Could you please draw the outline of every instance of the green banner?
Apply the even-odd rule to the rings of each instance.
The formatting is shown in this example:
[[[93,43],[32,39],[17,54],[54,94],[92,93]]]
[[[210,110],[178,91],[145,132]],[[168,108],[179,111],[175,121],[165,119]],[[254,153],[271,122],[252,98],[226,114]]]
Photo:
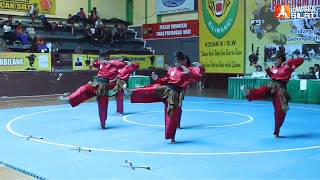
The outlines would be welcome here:
[[[51,71],[51,54],[47,53],[0,53],[0,71],[47,71]]]

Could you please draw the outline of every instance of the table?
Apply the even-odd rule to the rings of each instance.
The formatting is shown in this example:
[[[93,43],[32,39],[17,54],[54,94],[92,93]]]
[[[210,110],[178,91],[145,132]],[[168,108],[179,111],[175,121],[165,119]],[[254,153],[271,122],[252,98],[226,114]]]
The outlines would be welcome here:
[[[291,101],[289,102],[302,103],[309,103],[320,104],[320,80],[307,80],[307,90],[300,90],[300,80],[296,79],[298,80],[290,80],[287,86],[289,94],[291,95]],[[232,77],[228,78],[228,96],[233,99],[245,99],[245,98],[240,90],[240,86],[244,84],[247,89],[255,88],[258,88],[262,86],[266,85],[272,80],[268,79],[261,79],[245,77]]]
[[[142,87],[149,85],[150,85],[150,78],[149,76],[135,75],[136,76],[131,76],[128,81],[128,88],[130,89],[134,89]]]

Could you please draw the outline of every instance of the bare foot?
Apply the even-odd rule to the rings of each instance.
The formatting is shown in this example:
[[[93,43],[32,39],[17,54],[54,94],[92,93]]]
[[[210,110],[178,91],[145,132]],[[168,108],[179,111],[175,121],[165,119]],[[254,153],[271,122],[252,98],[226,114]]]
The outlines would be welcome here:
[[[133,92],[127,88],[127,84],[124,84],[123,86],[124,94],[127,96],[132,96]]]
[[[65,104],[69,104],[70,103],[70,99],[68,97],[64,96],[59,96],[59,98],[57,98]]]
[[[172,138],[171,140],[171,144],[175,144],[176,143],[175,138]]]

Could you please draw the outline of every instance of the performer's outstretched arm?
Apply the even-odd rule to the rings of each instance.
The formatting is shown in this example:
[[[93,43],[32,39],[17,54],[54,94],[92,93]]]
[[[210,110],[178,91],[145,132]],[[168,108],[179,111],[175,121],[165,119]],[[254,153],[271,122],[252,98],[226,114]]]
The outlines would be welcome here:
[[[303,65],[304,59],[305,58],[295,58],[297,59],[292,59],[287,61],[288,66],[293,70],[300,66],[302,63]]]

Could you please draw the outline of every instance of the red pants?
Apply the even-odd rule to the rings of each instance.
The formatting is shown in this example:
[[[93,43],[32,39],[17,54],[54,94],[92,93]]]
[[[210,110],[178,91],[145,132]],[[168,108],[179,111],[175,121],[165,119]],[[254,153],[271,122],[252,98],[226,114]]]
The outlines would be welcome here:
[[[277,90],[274,95],[272,97],[274,109],[275,127],[274,131],[274,135],[279,135],[281,126],[282,126],[285,118],[286,114],[282,109],[279,92]],[[252,100],[258,100],[265,99],[272,96],[271,95],[269,88],[267,86],[263,86],[263,87],[256,89],[252,89],[250,90],[248,96],[247,94],[247,99],[251,101]]]
[[[155,96],[157,86],[147,86],[149,87],[141,88],[133,90],[133,94],[131,97],[131,102],[134,103],[145,103],[162,102],[166,105],[164,110],[165,114],[165,139],[171,139],[175,137],[177,126],[178,128],[179,123],[179,119],[181,115],[181,107],[174,108],[171,115],[170,116],[167,112],[168,103],[164,100],[160,98]]]
[[[124,110],[124,94],[123,90],[121,91],[119,91],[116,95],[116,102],[117,108],[116,112],[119,113],[123,114]]]
[[[73,107],[77,106],[83,102],[97,95],[96,94],[97,87],[94,87],[88,84],[85,84],[78,89],[68,97],[71,105]],[[107,117],[108,105],[108,96],[99,96],[97,97],[99,116],[100,120],[100,124],[103,129],[105,129],[105,125]]]

